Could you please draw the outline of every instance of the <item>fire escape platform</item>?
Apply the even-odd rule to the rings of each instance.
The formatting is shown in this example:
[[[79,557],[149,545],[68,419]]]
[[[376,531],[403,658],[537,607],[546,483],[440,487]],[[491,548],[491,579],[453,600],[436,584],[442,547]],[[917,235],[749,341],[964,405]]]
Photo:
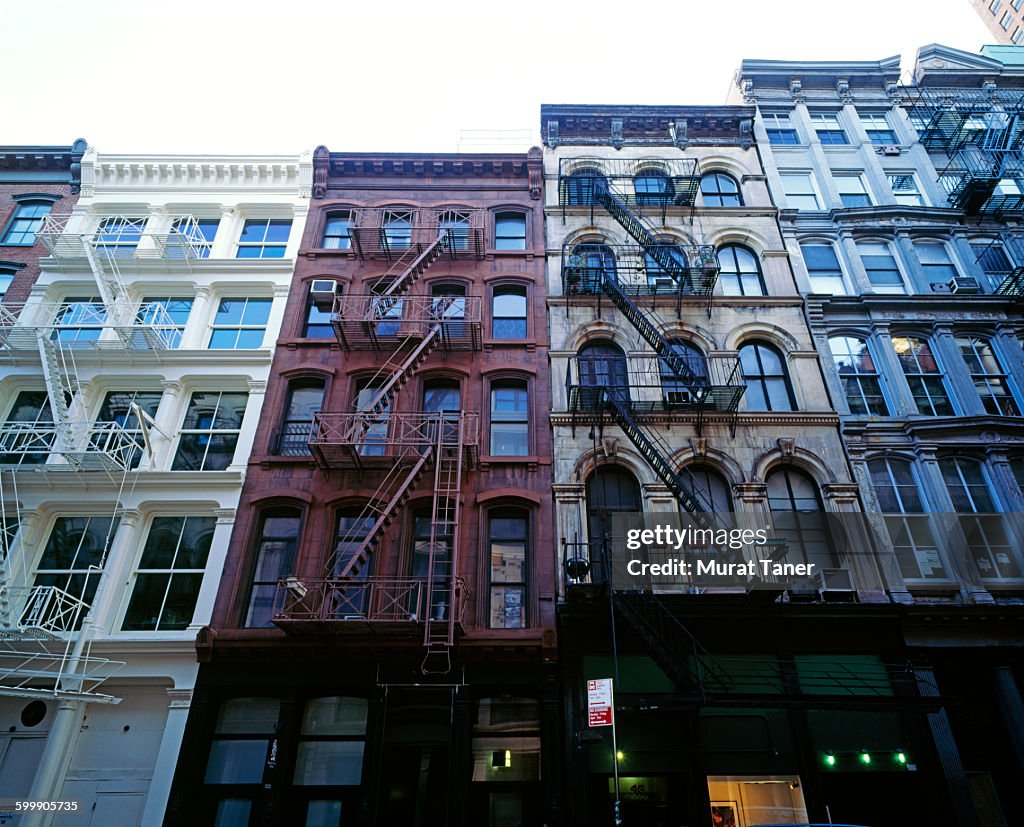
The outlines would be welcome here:
[[[352,211],[352,225],[349,231],[356,254],[361,258],[381,258],[390,261],[421,253],[440,236],[446,236],[443,254],[451,260],[480,260],[486,255],[486,211],[478,208],[360,208]]]
[[[587,206],[595,203],[593,196],[596,189],[604,183],[614,189],[618,198],[629,207],[641,210],[664,210],[671,207],[693,208],[699,191],[701,174],[698,161],[694,158],[679,158],[623,159],[591,157],[574,157],[559,159],[558,183],[559,205],[564,207]]]
[[[331,323],[340,344],[347,350],[369,350],[393,353],[414,347],[425,338],[435,325],[442,324],[437,346],[446,351],[476,351],[482,348],[482,299],[477,296],[458,297],[404,296],[396,300],[378,295],[349,294],[337,297],[331,319]]]
[[[622,292],[630,296],[669,296],[709,298],[718,280],[719,266],[714,245],[688,245],[665,244],[660,247],[678,265],[669,272],[648,254],[641,245],[581,244],[564,246],[561,261],[562,293],[566,296],[601,296],[605,292],[603,284],[605,278],[611,278]]]

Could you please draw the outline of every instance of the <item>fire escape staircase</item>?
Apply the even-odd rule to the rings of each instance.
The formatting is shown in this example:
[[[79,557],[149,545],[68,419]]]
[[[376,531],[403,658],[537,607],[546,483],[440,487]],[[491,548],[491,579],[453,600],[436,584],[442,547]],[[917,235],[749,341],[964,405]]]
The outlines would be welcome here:
[[[378,281],[378,285],[387,285],[380,292],[382,299],[377,305],[376,309],[380,316],[385,316],[400,298],[447,249],[450,243],[450,230],[439,231],[437,238],[420,250],[414,246],[404,253],[390,270]],[[398,268],[402,268],[396,277],[392,275]]]

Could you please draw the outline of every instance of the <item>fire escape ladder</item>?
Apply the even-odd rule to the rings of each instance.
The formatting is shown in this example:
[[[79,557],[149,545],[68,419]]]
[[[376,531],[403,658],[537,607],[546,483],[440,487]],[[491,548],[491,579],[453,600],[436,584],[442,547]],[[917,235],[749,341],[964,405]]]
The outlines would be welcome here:
[[[663,362],[670,367],[676,376],[698,400],[702,399],[711,386],[708,380],[694,373],[684,358],[680,357],[671,343],[667,341],[652,323],[644,312],[621,289],[611,275],[606,272],[602,274],[602,289],[620,311],[637,330],[645,341],[653,348]]]
[[[449,241],[449,231],[441,231],[437,238],[417,253],[418,247],[411,247],[398,260],[392,270],[404,264],[404,259],[408,256],[414,256],[408,264],[379,294],[382,298],[376,308],[379,315],[384,317],[397,302],[402,294],[406,292],[419,278],[433,262],[435,262],[448,247]],[[390,271],[379,280],[378,284],[385,283],[390,277]]]
[[[411,467],[396,463],[387,473],[357,522],[361,525],[366,518],[374,518],[373,524],[344,568],[335,575],[334,568],[339,562],[333,555],[326,568],[326,577],[343,581],[356,578],[377,547],[386,528],[392,523],[424,472],[432,456],[432,448],[426,448]],[[375,505],[386,497],[387,503],[382,507]]]
[[[673,256],[668,248],[657,241],[654,228],[631,210],[611,185],[604,178],[595,178],[593,185],[593,197],[637,242],[643,249],[644,253],[657,262],[662,271],[670,276],[681,285],[692,287],[690,270]]]
[[[654,471],[670,489],[683,510],[687,512],[703,527],[712,527],[714,523],[712,510],[709,506],[673,468],[667,458],[672,453],[662,439],[639,425],[631,414],[628,401],[623,399],[622,394],[607,388],[603,391],[605,407],[620,428],[632,442]]]
[[[436,457],[426,594],[424,641],[426,652],[422,666],[424,674],[446,674],[451,668],[450,649],[454,645],[457,599],[461,482],[463,466],[464,418],[457,413],[442,413],[438,416],[435,446]]]
[[[49,330],[42,328],[37,335],[44,382],[53,413],[54,426],[56,431],[56,443],[53,449],[59,453],[70,450],[75,442],[75,435],[70,432],[71,424],[70,404],[80,391],[77,375],[69,356],[61,346],[59,341],[51,338]]]
[[[724,671],[690,631],[655,594],[616,593],[613,597],[615,608],[646,644],[654,660],[681,692],[698,696],[702,702],[706,700],[706,693],[723,694],[733,690],[735,681]]]

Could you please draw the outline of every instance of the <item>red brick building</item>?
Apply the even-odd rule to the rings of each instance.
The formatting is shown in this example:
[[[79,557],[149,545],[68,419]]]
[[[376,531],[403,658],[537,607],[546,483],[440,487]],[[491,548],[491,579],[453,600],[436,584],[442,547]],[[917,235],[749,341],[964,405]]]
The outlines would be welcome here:
[[[314,156],[313,200],[212,625],[199,636],[200,673],[166,824],[467,825],[552,823],[558,805],[559,701],[555,668],[555,583],[541,155],[537,148],[526,154],[345,154],[319,148]]]
[[[81,185],[81,159],[87,147],[85,140],[79,139],[69,146],[0,146],[0,296],[7,305],[19,305],[25,301],[39,274],[38,259],[47,253],[36,237],[36,232],[49,212],[60,214],[69,213],[77,201]]]

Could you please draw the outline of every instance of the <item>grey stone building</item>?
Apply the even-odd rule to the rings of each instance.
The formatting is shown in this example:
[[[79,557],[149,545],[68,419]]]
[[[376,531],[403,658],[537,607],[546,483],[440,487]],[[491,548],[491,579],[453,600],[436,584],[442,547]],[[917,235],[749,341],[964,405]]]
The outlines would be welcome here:
[[[926,716],[942,786],[955,824],[1010,824],[1024,819],[1018,785],[1024,751],[1021,682],[1022,525],[1024,468],[1024,351],[1021,346],[1019,222],[1024,215],[1021,119],[1024,103],[1024,66],[931,44],[919,51],[912,84],[900,85],[899,57],[873,62],[801,62],[745,60],[736,77],[735,100],[757,107],[754,130],[818,351],[879,558],[889,560],[886,597],[898,609],[894,623],[922,695],[937,698],[937,708]]]

